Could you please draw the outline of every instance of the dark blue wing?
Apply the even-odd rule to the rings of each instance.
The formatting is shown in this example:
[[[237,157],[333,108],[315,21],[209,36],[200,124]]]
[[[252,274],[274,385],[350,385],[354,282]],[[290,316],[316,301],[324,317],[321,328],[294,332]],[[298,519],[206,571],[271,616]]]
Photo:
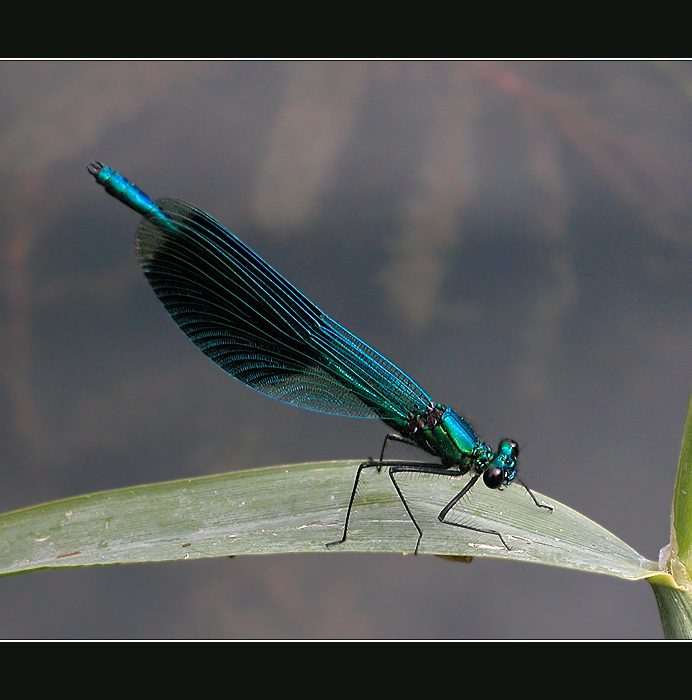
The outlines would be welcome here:
[[[326,315],[229,231],[204,212],[180,200],[162,199],[155,202],[171,225],[162,225],[160,219],[144,219],[138,228],[136,242],[139,260],[152,287],[178,325],[203,352],[226,371],[247,385],[270,396],[301,407],[324,412],[359,417],[375,417],[401,424],[412,412],[419,413],[431,404],[431,399],[420,387],[389,361]]]

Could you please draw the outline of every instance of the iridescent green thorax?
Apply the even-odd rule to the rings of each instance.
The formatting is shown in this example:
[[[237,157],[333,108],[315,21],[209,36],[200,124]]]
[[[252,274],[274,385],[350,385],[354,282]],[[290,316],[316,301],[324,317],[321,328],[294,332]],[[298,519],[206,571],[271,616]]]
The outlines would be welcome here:
[[[457,467],[463,473],[473,470],[477,473],[482,473],[491,465],[502,470],[502,484],[509,484],[516,475],[518,450],[516,443],[510,440],[504,440],[500,443],[497,454],[479,438],[468,422],[451,408],[440,404],[436,404],[417,414],[410,416],[407,422],[396,426],[403,436],[413,441],[426,451],[439,457],[443,465],[449,467]]]

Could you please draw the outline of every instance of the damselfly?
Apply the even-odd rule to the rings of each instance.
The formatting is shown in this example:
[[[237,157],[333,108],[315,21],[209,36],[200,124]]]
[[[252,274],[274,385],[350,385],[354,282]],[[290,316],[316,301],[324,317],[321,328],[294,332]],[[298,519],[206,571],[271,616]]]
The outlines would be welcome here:
[[[95,161],[87,168],[105,190],[144,217],[136,233],[136,252],[148,281],[174,320],[200,350],[227,372],[259,392],[303,408],[346,416],[379,418],[396,431],[386,436],[379,459],[368,459],[358,466],[346,514],[342,537],[326,545],[344,543],[362,470],[387,468],[392,483],[418,533],[416,553],[423,534],[395,476],[409,472],[468,478],[463,487],[442,509],[437,517],[442,523],[497,536],[506,548],[510,549],[500,532],[450,520],[449,512],[480,479],[491,489],[503,488],[515,480],[519,449],[516,441],[503,439],[496,452],[483,442],[464,418],[447,406],[435,402],[407,374],[324,313],[222,225],[200,209],[177,199],[153,200],[117,172]],[[385,445],[392,440],[414,445],[439,459],[439,463],[384,460]],[[532,492],[522,484],[538,507],[551,508],[538,502]]]

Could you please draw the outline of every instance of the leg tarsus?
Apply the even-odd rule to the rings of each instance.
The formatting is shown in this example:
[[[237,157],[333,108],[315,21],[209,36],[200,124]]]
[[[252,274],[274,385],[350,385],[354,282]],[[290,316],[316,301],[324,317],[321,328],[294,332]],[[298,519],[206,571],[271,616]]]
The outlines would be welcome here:
[[[500,532],[495,530],[480,528],[444,519],[441,512],[438,516],[438,520],[442,523],[481,533],[497,536],[508,551],[512,551],[512,548],[508,545]]]
[[[535,495],[532,491],[523,481],[517,480],[518,484],[520,484],[527,492],[530,496],[533,501],[538,507],[547,509],[551,512],[553,512],[554,508],[548,504],[540,503],[537,499]]]

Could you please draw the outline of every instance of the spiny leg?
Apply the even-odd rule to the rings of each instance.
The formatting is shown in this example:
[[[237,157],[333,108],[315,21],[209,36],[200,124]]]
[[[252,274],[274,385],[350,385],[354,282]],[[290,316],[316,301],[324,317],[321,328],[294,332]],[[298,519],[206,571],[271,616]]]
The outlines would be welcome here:
[[[520,484],[527,492],[530,496],[533,501],[538,507],[547,509],[551,512],[553,512],[554,508],[548,504],[540,503],[530,488],[522,481],[517,479],[516,483]]]
[[[467,472],[462,472],[457,469],[452,469],[422,464],[412,464],[406,465],[402,463],[389,467],[390,477],[408,514],[419,534],[414,553],[417,554],[422,536],[422,530],[418,524],[403,494],[394,477],[394,473],[403,472],[412,472],[443,475],[455,477],[463,476]],[[477,472],[469,481],[450,501],[438,514],[438,520],[442,523],[481,533],[494,535],[498,537],[507,550],[511,550],[499,531],[462,524],[446,519],[447,514],[458,502],[475,484],[481,475]]]
[[[383,442],[379,461],[375,460],[371,458],[365,462],[361,463],[358,468],[351,493],[346,515],[343,533],[340,539],[326,543],[327,547],[343,543],[346,539],[349,521],[356,493],[362,470],[366,468],[376,468],[379,474],[384,463],[384,454],[388,441],[394,441],[417,447],[415,442],[396,433],[391,433],[386,435]],[[408,508],[398,487],[395,482],[395,487],[399,493],[401,499],[408,511]]]
[[[481,475],[477,473],[465,486],[442,510],[438,515],[438,520],[443,523],[483,533],[494,535],[498,537],[507,550],[511,551],[504,538],[500,532],[495,530],[476,527],[459,523],[446,519],[447,514],[470,489]],[[521,481],[517,480],[517,483],[525,489],[537,507],[545,508],[552,512],[554,508],[549,505],[540,503],[526,484]]]
[[[370,459],[360,464],[357,470],[347,510],[342,538],[326,543],[327,547],[343,543],[347,537],[347,532],[353,505],[362,471],[367,468],[375,468],[379,471],[384,467],[390,467],[390,477],[401,500],[410,518],[419,532],[419,540],[422,533],[398,485],[392,476],[391,470],[398,468],[414,471],[418,471],[417,467],[426,467],[428,470],[433,469],[425,473],[439,473],[451,475],[459,475],[458,469],[450,470],[426,463],[416,462],[390,461],[376,460]]]
[[[327,547],[343,543],[346,539],[350,516],[362,471],[367,468],[377,468],[378,472],[380,471],[382,465],[380,461],[369,459],[359,465],[353,485],[345,519],[343,533],[340,539],[325,543]]]
[[[442,523],[451,525],[473,531],[497,536],[508,551],[512,550],[507,544],[502,535],[499,531],[467,525],[446,519],[446,516],[449,512],[458,502],[473,486],[481,475],[480,473],[476,473],[460,492],[455,495],[446,506],[442,509],[438,515],[438,520]]]
[[[390,478],[408,515],[418,532],[418,537],[414,551],[417,556],[423,532],[416,520],[411,509],[406,500],[403,493],[394,476],[395,473],[403,472],[416,473],[433,474],[456,477],[463,475],[465,473],[455,468],[447,468],[434,464],[407,462],[384,463],[383,466],[388,466]],[[466,492],[471,487],[467,484],[462,493]],[[471,481],[475,482],[477,476]]]
[[[404,437],[396,433],[390,433],[384,439],[380,456],[380,462],[384,462],[384,454],[386,446],[388,441],[396,442],[400,442],[420,449],[420,446],[416,442],[409,438]]]

